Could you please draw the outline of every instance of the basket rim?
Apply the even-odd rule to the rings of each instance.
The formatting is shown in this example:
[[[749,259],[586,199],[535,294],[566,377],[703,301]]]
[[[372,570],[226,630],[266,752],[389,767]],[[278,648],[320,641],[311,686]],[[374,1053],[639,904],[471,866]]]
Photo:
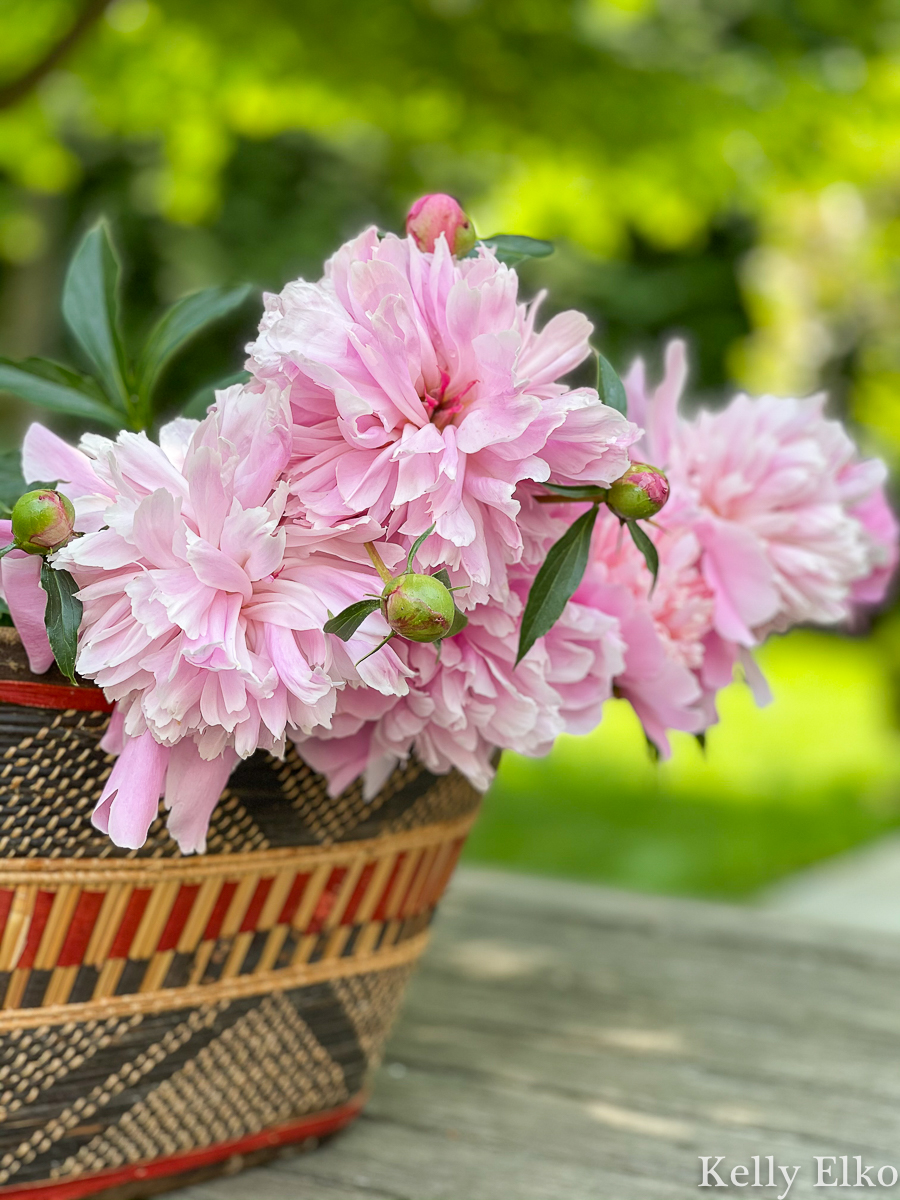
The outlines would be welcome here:
[[[91,684],[72,685],[61,674],[55,664],[48,671],[49,678],[34,674],[28,667],[23,644],[17,631],[10,627],[0,627],[0,652],[6,651],[5,661],[0,662],[0,703],[60,710],[111,712],[114,706],[106,697],[101,689]]]

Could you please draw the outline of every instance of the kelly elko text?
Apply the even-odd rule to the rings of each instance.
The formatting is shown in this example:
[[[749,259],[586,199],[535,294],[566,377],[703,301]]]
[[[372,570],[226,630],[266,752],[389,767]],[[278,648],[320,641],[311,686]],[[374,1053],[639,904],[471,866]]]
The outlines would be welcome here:
[[[803,1169],[801,1165],[777,1165],[773,1156],[751,1156],[747,1164],[738,1163],[729,1167],[724,1156],[699,1156],[701,1177],[698,1187],[771,1188],[779,1189],[776,1200],[786,1200],[796,1179]],[[900,1177],[897,1168],[889,1163],[881,1166],[864,1165],[862,1157],[845,1155],[829,1156],[814,1156],[812,1172],[814,1176],[813,1188],[833,1187],[854,1188],[893,1187]]]

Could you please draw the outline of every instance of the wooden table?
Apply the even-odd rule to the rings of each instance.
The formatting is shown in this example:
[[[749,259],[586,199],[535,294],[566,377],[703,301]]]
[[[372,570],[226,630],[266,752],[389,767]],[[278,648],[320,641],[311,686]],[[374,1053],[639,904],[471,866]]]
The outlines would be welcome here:
[[[900,1194],[900,1185],[892,1191],[815,1188],[815,1155],[847,1155],[852,1184],[858,1154],[866,1165],[900,1164],[900,938],[837,930],[772,913],[641,896],[508,874],[470,870],[459,873],[436,924],[432,945],[414,982],[365,1115],[348,1131],[317,1152],[282,1159],[257,1170],[174,1193],[181,1200],[663,1200],[715,1196],[779,1197],[786,1186],[776,1166],[801,1167],[788,1194],[792,1199]],[[767,1182],[765,1155],[773,1155],[780,1187],[700,1189],[700,1156],[725,1156],[718,1176],[743,1163],[752,1173],[735,1181],[753,1184],[753,1155],[761,1156],[762,1184]]]

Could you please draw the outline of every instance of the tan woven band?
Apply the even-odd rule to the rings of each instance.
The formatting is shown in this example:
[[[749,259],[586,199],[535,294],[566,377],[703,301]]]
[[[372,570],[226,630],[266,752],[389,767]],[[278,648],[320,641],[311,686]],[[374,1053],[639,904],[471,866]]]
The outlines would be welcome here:
[[[426,931],[395,946],[368,954],[322,961],[278,970],[225,979],[218,983],[113,997],[77,1004],[62,1004],[33,1009],[8,1010],[0,1013],[0,1034],[10,1030],[76,1023],[198,1007],[251,996],[272,994],[327,981],[355,976],[365,972],[381,971],[409,964],[417,960],[426,947],[429,935]]]

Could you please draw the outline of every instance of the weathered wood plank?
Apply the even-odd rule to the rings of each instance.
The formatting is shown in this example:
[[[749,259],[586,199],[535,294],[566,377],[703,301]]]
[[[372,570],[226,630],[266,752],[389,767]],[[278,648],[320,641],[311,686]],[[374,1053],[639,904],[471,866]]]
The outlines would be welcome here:
[[[815,1183],[813,1155],[862,1155],[865,1163],[900,1163],[900,939],[827,928],[762,912],[639,896],[496,873],[461,872],[437,922],[434,942],[414,983],[368,1111],[354,1127],[319,1151],[175,1194],[184,1200],[450,1200],[679,1200],[699,1197],[699,1155],[725,1155],[728,1168],[758,1155],[802,1169],[789,1193],[792,1200],[822,1196]],[[747,1194],[774,1198],[784,1189],[752,1190]]]

